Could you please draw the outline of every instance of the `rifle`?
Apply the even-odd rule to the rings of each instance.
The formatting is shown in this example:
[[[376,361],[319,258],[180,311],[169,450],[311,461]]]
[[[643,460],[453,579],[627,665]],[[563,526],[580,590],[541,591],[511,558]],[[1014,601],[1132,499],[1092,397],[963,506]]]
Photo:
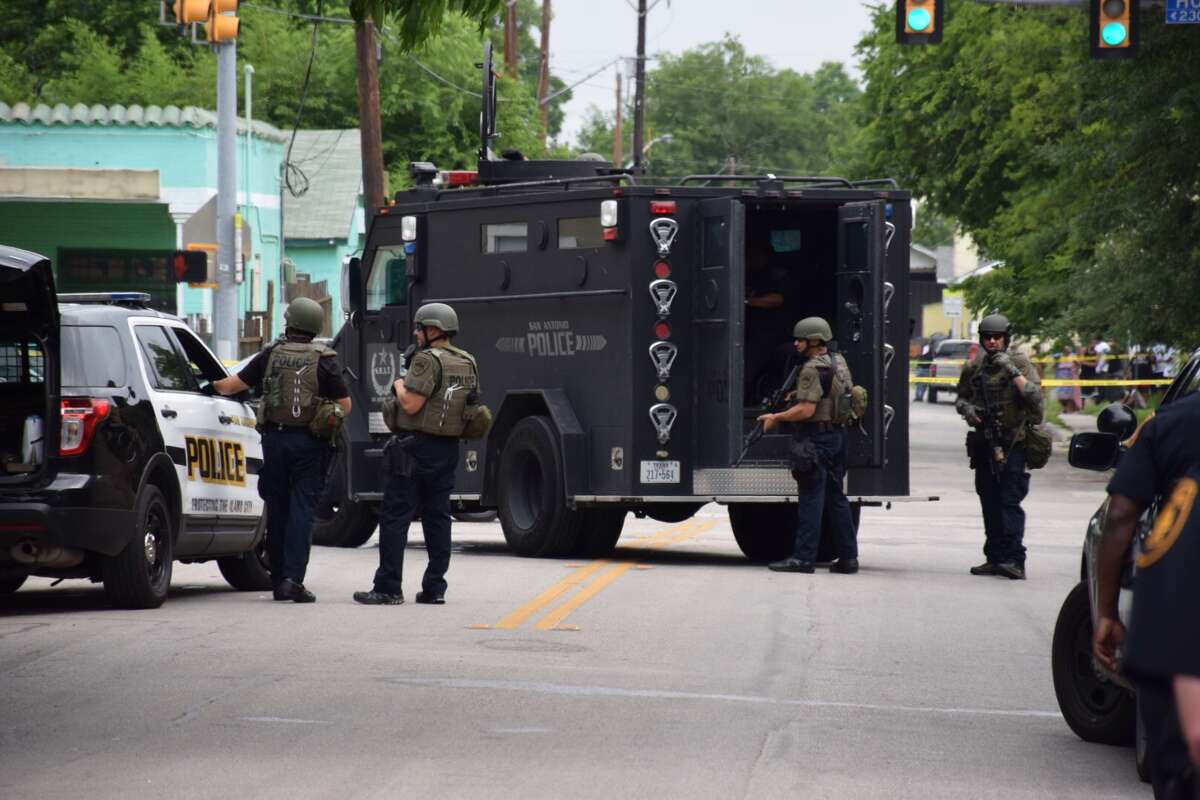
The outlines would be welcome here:
[[[398,377],[403,378],[406,376],[412,360],[418,349],[417,343],[413,341],[401,354],[401,365],[398,371]]]
[[[983,431],[984,438],[988,445],[989,453],[988,461],[993,478],[999,479],[1007,460],[1007,453],[1005,447],[1005,434],[1000,424],[998,410],[987,388],[987,382],[984,377],[982,361],[974,379],[978,390],[984,402]]]
[[[762,407],[762,411],[771,411],[779,406],[788,390],[795,383],[803,363],[798,361],[790,370],[782,385],[773,392]],[[754,427],[743,437],[743,447],[739,456],[733,466],[739,466],[746,456],[751,447],[761,439],[764,434],[763,422],[759,419]]]

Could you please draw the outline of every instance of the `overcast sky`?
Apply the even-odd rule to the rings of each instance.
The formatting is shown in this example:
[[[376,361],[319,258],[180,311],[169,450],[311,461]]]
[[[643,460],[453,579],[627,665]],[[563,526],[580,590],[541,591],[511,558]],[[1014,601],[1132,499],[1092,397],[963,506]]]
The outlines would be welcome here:
[[[766,57],[774,66],[808,73],[827,61],[841,61],[857,77],[854,46],[869,24],[869,9],[859,0],[657,0],[648,0],[647,55],[663,52],[678,53],[703,43],[720,40],[726,32],[739,38],[749,53]],[[570,85],[617,58],[635,56],[637,36],[636,0],[552,0],[553,19],[550,41],[552,71]],[[615,65],[610,64],[573,90],[573,98],[566,107],[565,138],[572,142],[591,104],[611,113],[615,104]],[[632,77],[632,60],[624,71]]]

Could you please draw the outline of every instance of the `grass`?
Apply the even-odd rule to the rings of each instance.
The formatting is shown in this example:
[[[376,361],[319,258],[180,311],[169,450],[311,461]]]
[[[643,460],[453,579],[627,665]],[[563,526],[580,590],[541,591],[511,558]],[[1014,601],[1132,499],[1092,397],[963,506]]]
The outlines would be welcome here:
[[[1062,404],[1052,396],[1048,396],[1045,401],[1045,417],[1047,421],[1063,427],[1067,427],[1061,418],[1062,410]],[[1134,409],[1139,425],[1151,416],[1157,410],[1162,394],[1154,394],[1147,399],[1148,404],[1146,408]],[[1105,402],[1097,403],[1091,400],[1087,400],[1081,413],[1096,417],[1109,403]]]

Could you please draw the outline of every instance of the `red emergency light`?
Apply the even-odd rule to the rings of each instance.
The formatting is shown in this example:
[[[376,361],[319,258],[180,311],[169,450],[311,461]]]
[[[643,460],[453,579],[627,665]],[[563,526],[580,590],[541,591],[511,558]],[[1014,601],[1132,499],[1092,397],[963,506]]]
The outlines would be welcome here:
[[[473,185],[478,183],[479,175],[478,171],[462,170],[443,171],[440,176],[444,185],[454,187]]]
[[[668,214],[674,214],[676,211],[676,201],[672,200],[652,200],[650,203],[650,212],[657,215]]]
[[[661,279],[665,279],[669,277],[671,273],[670,263],[661,260],[654,263],[654,272],[657,278]]]

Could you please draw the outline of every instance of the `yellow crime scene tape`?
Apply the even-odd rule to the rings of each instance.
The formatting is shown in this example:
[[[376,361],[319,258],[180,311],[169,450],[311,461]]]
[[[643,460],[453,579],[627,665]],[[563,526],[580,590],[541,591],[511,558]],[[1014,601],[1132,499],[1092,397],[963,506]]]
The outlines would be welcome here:
[[[1169,386],[1174,379],[1110,380],[1106,379],[1072,380],[1064,379],[1047,379],[1039,382],[1040,387],[1049,388],[1072,386],[1086,387],[1090,386],[1103,387],[1128,386]],[[909,384],[957,385],[959,377],[932,377],[909,375]]]

